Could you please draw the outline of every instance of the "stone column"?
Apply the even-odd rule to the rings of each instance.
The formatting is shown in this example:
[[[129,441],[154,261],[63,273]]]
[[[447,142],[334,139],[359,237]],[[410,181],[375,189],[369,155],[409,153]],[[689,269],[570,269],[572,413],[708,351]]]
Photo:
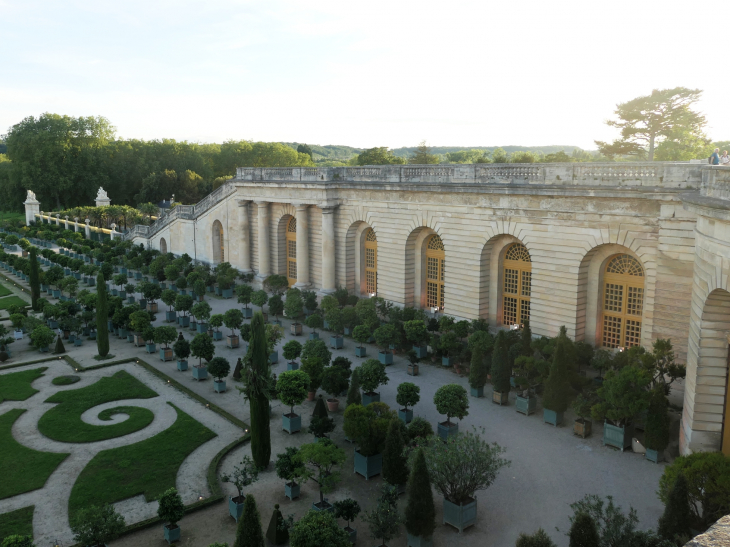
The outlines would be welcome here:
[[[24,203],[26,216],[26,225],[30,225],[31,223],[36,221],[35,216],[36,214],[40,214],[40,208],[39,210],[40,202],[35,198],[35,194],[29,191],[27,197]],[[38,220],[42,223],[42,217]]]
[[[269,202],[263,201],[256,201],[258,208],[258,247],[259,269],[256,278],[263,280],[271,274],[270,257],[269,217]]]
[[[90,219],[86,218],[88,219],[85,219],[85,238],[87,239],[91,239],[90,232]]]
[[[68,218],[69,218],[67,214],[64,218],[65,218],[65,224],[64,226],[67,231],[69,227],[68,226]]]
[[[297,281],[294,286],[298,288],[307,288],[310,286],[309,249],[309,241],[308,204],[295,204],[296,208],[296,243]]]
[[[58,212],[56,215],[56,225],[59,226],[60,226],[60,215]]]
[[[74,232],[78,232],[79,224],[78,225],[79,217],[74,217]]]
[[[239,212],[239,224],[241,231],[240,256],[241,256],[241,268],[243,273],[248,273],[252,271],[251,266],[251,253],[250,230],[249,205],[249,200],[238,200]]]
[[[335,206],[330,206],[326,207],[322,207],[322,286],[320,293],[324,295],[334,293],[336,286],[335,237],[334,218]]]

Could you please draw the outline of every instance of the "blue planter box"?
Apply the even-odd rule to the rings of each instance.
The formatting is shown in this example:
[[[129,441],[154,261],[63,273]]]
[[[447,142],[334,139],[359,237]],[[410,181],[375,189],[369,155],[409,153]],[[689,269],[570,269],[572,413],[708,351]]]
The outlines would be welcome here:
[[[407,532],[407,547],[433,547],[433,537],[424,538],[420,536],[413,536]]]
[[[413,411],[409,409],[407,410],[403,409],[399,409],[398,412],[398,417],[406,424],[410,423],[412,421],[413,417]]]
[[[472,396],[480,398],[484,396],[484,387],[482,386],[477,388],[471,387],[470,388],[470,392]]]
[[[58,322],[54,320],[50,320],[48,323],[49,328],[53,329],[57,329],[58,327]]]
[[[168,322],[176,322],[176,312],[174,311],[166,311],[165,314],[165,321]]]
[[[438,437],[445,442],[451,437],[457,436],[455,435],[458,434],[459,428],[458,424],[445,425],[439,422],[437,426],[437,431]]]
[[[664,460],[663,451],[659,452],[659,451],[647,448],[645,456],[646,459],[655,463],[658,463]]]
[[[272,364],[277,364],[279,359],[278,352],[279,351],[275,351],[271,353],[269,357],[271,365]]]
[[[615,426],[604,421],[603,438],[603,445],[611,446],[619,449],[623,451],[627,448],[631,448],[631,444],[634,433],[634,428],[633,424],[622,427]]]
[[[173,358],[173,350],[170,348],[160,348],[159,352],[159,356],[160,360],[164,362],[167,361],[171,361]]]
[[[322,508],[317,504],[322,502],[320,502],[312,503],[311,511],[312,510],[318,512],[331,512],[335,511],[333,505],[329,503],[327,499],[325,497]]]
[[[287,371],[299,370],[299,364],[295,361],[290,361],[292,362],[287,362]]]
[[[207,292],[212,293],[214,292],[213,286],[207,286],[206,288]]]
[[[163,527],[164,533],[164,539],[168,541],[168,544],[179,541],[181,534],[181,529],[179,525],[172,529],[168,528],[168,524]]]
[[[138,303],[140,307],[142,310],[146,309],[147,304],[147,300],[143,298],[141,299],[140,299]]]
[[[329,324],[327,320],[325,320],[327,319],[323,320],[323,328],[327,330],[329,330]]]
[[[301,416],[294,414],[295,415],[287,414],[282,414],[282,429],[287,432],[291,434],[301,431]]]
[[[128,304],[132,304],[135,303],[135,297],[133,295],[129,295],[127,298],[127,300]]]
[[[243,314],[244,319],[251,319],[253,315],[253,309],[251,308],[246,307],[241,310]]]
[[[309,340],[315,340],[319,339],[319,333],[315,332],[313,332],[309,334]]]
[[[238,520],[241,516],[243,511],[244,503],[244,498],[242,499],[237,496],[237,498],[229,497],[229,512],[232,517],[238,522]]]
[[[445,499],[443,503],[443,523],[453,526],[461,532],[466,528],[476,523],[477,509],[477,501],[475,497],[472,502],[461,505],[456,505]]]
[[[177,370],[182,371],[186,371],[188,368],[188,361],[186,360],[177,360]]]
[[[356,543],[357,535],[357,530],[346,526],[346,527],[342,528],[348,533],[349,539],[349,540],[352,544]]]
[[[214,341],[218,341],[222,340],[223,335],[221,331],[214,331],[213,334],[213,339]]]
[[[222,292],[222,297],[226,299],[228,299],[232,298],[233,294],[233,289],[231,288],[227,289],[224,289],[220,292]]]
[[[368,457],[361,455],[359,451],[355,449],[354,458],[354,472],[359,474],[366,478],[366,480],[381,473],[382,469],[382,454],[378,454]]]
[[[536,411],[536,407],[537,399],[533,397],[526,398],[521,396],[516,396],[516,411],[522,413],[527,416],[531,415]]]
[[[111,292],[112,296],[118,296],[118,290],[116,289],[112,289]]]
[[[56,289],[52,290],[52,294],[54,298],[60,298],[61,294],[61,291],[59,290],[54,290]]]
[[[214,388],[215,392],[220,393],[224,393],[226,390],[226,381],[220,381],[214,380]]]
[[[554,411],[544,408],[543,411],[543,419],[544,423],[548,423],[553,425],[557,427],[562,424],[563,420],[563,412],[558,413]]]
[[[294,482],[285,484],[285,496],[292,500],[297,499],[300,495],[300,485]]]
[[[208,329],[207,323],[202,322],[198,322],[196,328],[197,333],[206,333]]]
[[[379,351],[379,355],[378,353],[380,363],[384,364],[385,365],[392,365],[393,363],[393,353],[390,351]]]
[[[147,343],[146,345],[146,349],[147,353],[151,354],[155,352],[156,350],[156,344],[152,343]]]
[[[128,333],[127,338],[127,342],[131,342],[130,343],[134,341],[134,334]]]
[[[182,316],[178,318],[179,322],[179,325],[184,328],[188,328],[190,324],[190,317],[188,316]]]
[[[119,291],[118,294],[119,297],[123,299],[127,298],[126,291]]]
[[[217,296],[221,296],[221,291],[220,287],[216,286],[215,289],[215,293]]]
[[[142,279],[142,275],[141,272],[135,272],[134,277],[136,280],[140,280]]]
[[[197,330],[197,322],[195,321],[191,321],[189,327],[191,331],[196,332]]]
[[[362,405],[365,406],[373,402],[380,402],[380,393],[376,392],[371,392],[373,393],[363,393],[362,396]]]
[[[442,356],[442,366],[446,367],[450,367],[452,366],[455,359],[451,357]]]
[[[48,352],[48,346],[43,347],[39,348],[39,351],[42,352]]]
[[[89,335],[89,340],[96,340],[97,333],[95,332],[97,331],[91,331]]]
[[[517,387],[516,386],[516,378],[513,376],[511,376],[510,379],[510,386],[513,388]]]
[[[414,344],[413,348],[412,348],[418,358],[426,358],[428,355],[428,350],[427,346],[415,346]]]
[[[82,345],[82,339],[80,338],[76,338],[74,341],[74,346],[78,347]]]
[[[367,356],[367,349],[365,346],[359,347],[359,346],[355,348],[355,353],[356,357],[358,357],[363,358]]]
[[[192,377],[196,380],[200,381],[201,380],[205,380],[208,376],[207,368],[204,366],[192,366]]]
[[[121,338],[127,338],[128,332],[126,329],[122,328],[118,329],[118,337]]]
[[[236,334],[235,336],[228,335],[226,338],[226,346],[230,348],[234,349],[239,347],[239,338]]]

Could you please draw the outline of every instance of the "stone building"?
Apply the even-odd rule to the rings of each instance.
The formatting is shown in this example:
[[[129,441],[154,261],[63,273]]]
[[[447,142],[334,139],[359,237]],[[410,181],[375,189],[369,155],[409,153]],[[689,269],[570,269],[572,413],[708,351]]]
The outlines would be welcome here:
[[[607,348],[649,346],[657,338],[671,338],[680,361],[687,361],[687,374],[681,436],[681,451],[722,450],[730,455],[730,409],[727,404],[728,338],[730,331],[730,169],[697,164],[654,162],[650,163],[493,165],[379,166],[336,168],[239,168],[235,177],[194,206],[178,206],[150,227],[136,226],[126,237],[150,247],[215,264],[226,260],[241,271],[255,272],[259,281],[271,274],[285,274],[292,285],[328,293],[341,285],[357,295],[377,295],[400,305],[427,308],[465,319],[484,318],[493,326],[519,324],[529,319],[534,335],[555,336],[565,324],[569,337]]]

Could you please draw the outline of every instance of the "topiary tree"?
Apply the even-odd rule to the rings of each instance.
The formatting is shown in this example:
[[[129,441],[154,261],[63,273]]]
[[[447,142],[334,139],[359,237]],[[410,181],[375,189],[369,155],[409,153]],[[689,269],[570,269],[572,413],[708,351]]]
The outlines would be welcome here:
[[[427,540],[432,537],[436,525],[435,520],[435,509],[431,485],[431,481],[422,449],[418,449],[415,455],[407,490],[408,501],[405,512],[405,524],[408,534],[422,538]]]
[[[278,316],[283,314],[284,310],[284,304],[282,299],[280,295],[275,294],[269,298],[269,313],[273,315],[278,322]]]
[[[409,475],[408,462],[405,452],[405,444],[402,433],[402,426],[400,420],[391,420],[386,437],[383,453],[382,464],[382,475],[384,480],[388,483],[394,486],[404,486],[408,480]]]
[[[287,277],[283,275],[275,274],[267,277],[264,282],[264,287],[276,295],[281,295],[288,288],[289,284]]]
[[[294,525],[290,531],[290,547],[351,547],[351,543],[347,532],[338,526],[333,514],[328,511],[309,511],[298,521]]]
[[[265,547],[264,537],[261,525],[260,517],[254,497],[249,493],[245,499],[241,517],[238,522],[234,547]]]
[[[301,370],[305,372],[309,376],[310,380],[309,391],[314,393],[320,387],[323,373],[324,371],[324,366],[320,358],[316,356],[312,356],[306,359],[302,357],[302,363]]]
[[[170,289],[166,289],[162,291],[161,298],[164,304],[168,305],[170,311],[172,311],[174,305],[177,297],[176,291]]]
[[[292,408],[296,405],[300,405],[306,398],[311,384],[311,380],[308,374],[302,370],[283,371],[278,377],[276,386],[279,400],[286,405],[290,406],[290,413],[287,417],[296,417]]]
[[[469,339],[468,345],[472,352],[472,357],[470,365],[469,378],[470,387],[478,389],[484,386],[488,378],[489,368],[487,360],[489,355],[493,348],[494,340],[492,336],[486,331],[476,331]]]
[[[176,312],[181,313],[182,311],[183,317],[187,316],[187,312],[189,312],[193,305],[193,298],[189,295],[177,295],[175,301],[174,305]]]
[[[267,531],[266,536],[270,543],[274,545],[283,545],[289,542],[289,532],[282,514],[279,508],[279,504],[275,504],[275,508],[272,514]]]
[[[259,306],[263,312],[263,307],[268,301],[268,296],[265,290],[256,291],[252,294],[251,301],[254,305]]]
[[[545,383],[543,402],[544,407],[557,413],[563,413],[569,407],[571,398],[573,391],[570,384],[570,380],[568,370],[566,340],[563,336],[559,336],[557,342],[549,375]]]
[[[173,346],[173,350],[178,360],[182,361],[187,359],[190,355],[191,350],[189,342],[183,338],[176,341]]]
[[[306,326],[312,329],[312,333],[316,333],[317,329],[323,328],[323,321],[322,316],[318,313],[312,313],[305,321]]]
[[[235,291],[237,295],[237,299],[238,303],[244,304],[244,308],[248,308],[249,303],[251,303],[253,294],[253,287],[249,285],[244,283],[236,287]]]
[[[243,322],[243,314],[239,309],[233,308],[228,310],[224,314],[224,323],[227,328],[231,329],[231,337],[235,336],[235,330],[240,328]]]
[[[290,289],[286,295],[286,301],[284,305],[284,311],[287,317],[294,319],[294,321],[298,321],[304,313],[304,303],[300,289]]]
[[[259,468],[263,469],[268,467],[271,454],[270,425],[270,416],[269,403],[273,386],[269,358],[271,352],[269,347],[262,313],[258,312],[253,315],[251,323],[251,334],[249,350],[246,359],[246,366],[244,371],[245,395],[249,402],[251,420],[251,450],[254,461]],[[236,311],[241,315],[240,310],[236,309],[228,311]]]
[[[500,331],[497,336],[493,352],[491,369],[492,373],[492,382],[494,391],[501,393],[508,393],[510,390],[510,365],[508,361],[505,335],[504,331]]]
[[[60,335],[59,335],[56,340],[55,348],[53,353],[56,354],[62,354],[66,351]]]
[[[358,378],[363,390],[369,395],[374,395],[375,390],[380,386],[388,383],[389,379],[385,370],[385,365],[374,359],[367,359],[358,369]]]
[[[208,372],[216,381],[221,382],[226,377],[227,377],[230,371],[230,364],[226,358],[220,357],[213,357],[207,365]]]
[[[591,516],[583,512],[577,514],[574,518],[568,535],[570,539],[569,543],[569,547],[600,547],[600,538],[596,523]]]
[[[217,333],[220,328],[224,323],[224,314],[215,314],[210,317],[209,326],[213,328]]]
[[[193,305],[191,309],[191,314],[195,317],[196,321],[204,323],[208,321],[210,317],[212,309],[209,303],[204,301],[202,302],[198,302]]]
[[[410,442],[428,442],[428,439],[434,435],[433,429],[430,423],[422,417],[416,416],[407,427],[408,437]]]
[[[448,384],[440,387],[436,392],[434,396],[434,403],[439,413],[447,415],[447,420],[445,424],[448,428],[452,425],[449,419],[453,416],[460,420],[468,415],[469,400],[465,389],[461,386],[457,384]]]
[[[304,344],[301,355],[302,361],[307,360],[311,357],[315,357],[319,358],[323,366],[329,366],[331,359],[331,353],[326,344],[323,340],[315,339],[313,340],[309,340]]]
[[[349,408],[350,405],[362,405],[362,397],[360,391],[360,387],[358,370],[353,371],[347,396],[346,404]]]
[[[56,335],[53,330],[44,325],[40,324],[34,328],[30,335],[31,342],[36,349],[40,350],[48,347],[53,342],[56,337]]]
[[[404,382],[399,384],[397,388],[396,402],[403,407],[404,412],[408,410],[408,405],[413,406],[420,401],[420,387],[410,382]]]
[[[357,325],[353,330],[352,335],[354,340],[360,344],[360,348],[362,349],[364,344],[370,339],[371,333],[370,329],[365,325]]]
[[[360,454],[367,457],[382,453],[387,433],[391,420],[396,419],[395,413],[391,411],[387,404],[379,402],[373,402],[366,407],[356,404],[349,405],[345,411],[343,428],[348,438],[358,443]]]
[[[406,321],[403,325],[407,339],[415,346],[421,347],[429,340],[429,333],[423,320],[415,319],[417,320]]]
[[[330,367],[325,367],[322,374],[321,386],[324,390],[324,391],[332,396],[331,401],[335,401],[337,396],[348,390],[349,384],[347,370],[335,365],[328,366]]]
[[[154,329],[154,339],[155,343],[160,344],[164,344],[165,349],[169,348],[169,344],[175,341],[177,337],[177,333],[175,327],[167,326],[161,326]]]
[[[207,334],[199,333],[193,339],[190,345],[192,356],[199,359],[199,366],[202,367],[202,359],[206,359],[206,361],[210,361],[212,359],[215,352],[215,347],[211,339]]]
[[[345,531],[351,532],[354,530],[350,527],[350,523],[354,521],[361,511],[361,507],[359,506],[358,502],[350,498],[346,498],[346,499],[338,501],[333,504],[334,514],[335,518],[340,518],[346,521]]]
[[[529,535],[521,533],[516,542],[515,547],[556,547],[556,545],[542,528],[540,528],[533,534]]]
[[[96,547],[101,544],[109,543],[118,538],[124,531],[126,526],[124,518],[116,512],[113,506],[109,504],[101,506],[92,506],[80,509],[73,518],[71,524],[71,530],[74,535],[74,541],[82,547]]]
[[[29,281],[31,297],[31,306],[34,311],[39,311],[38,300],[40,297],[40,275],[39,270],[40,270],[37,258],[37,250],[35,246],[30,249],[29,264]]]
[[[398,343],[400,335],[394,324],[390,323],[386,323],[376,329],[373,333],[377,344],[381,348],[381,352],[388,353],[390,345],[394,345]]]
[[[106,285],[103,275],[100,273],[97,277],[96,287],[97,289],[97,305],[96,303],[97,317],[96,325],[97,335],[96,337],[98,354],[102,358],[107,356],[109,352],[108,319],[108,309]]]
[[[600,402],[593,406],[591,410],[592,417],[597,420],[608,419],[616,426],[622,427],[630,423],[636,415],[649,407],[649,393],[647,389],[651,381],[651,377],[646,371],[633,366],[626,366],[618,370],[611,370],[607,372],[602,386],[597,391]]]
[[[668,494],[664,511],[658,522],[657,532],[660,537],[677,545],[681,546],[687,543],[687,538],[692,536],[692,511],[690,505],[690,501],[687,480],[684,475],[680,473],[677,477]]]
[[[317,400],[308,429],[315,437],[322,438],[334,430],[335,425],[333,419],[329,418],[327,408],[321,394]]]
[[[306,469],[300,453],[299,448],[293,447],[286,447],[284,453],[277,454],[277,459],[275,465],[276,472],[278,477],[286,481],[288,486],[296,486],[301,479],[306,476]]]
[[[159,504],[157,514],[160,519],[168,523],[166,526],[169,529],[173,529],[177,527],[177,522],[183,518],[185,511],[181,497],[175,488],[170,488],[162,494],[159,500]]]
[[[332,491],[340,480],[341,476],[337,469],[347,458],[344,450],[340,449],[330,440],[326,438],[321,438],[316,443],[305,444],[300,447],[300,455],[307,469],[306,480],[312,480],[319,485],[319,490],[320,502],[317,504],[322,510],[329,505],[324,499],[324,494]]]
[[[295,340],[291,340],[285,344],[282,348],[284,358],[291,362],[295,362],[297,358],[301,355],[302,349],[302,344]]]
[[[645,427],[645,442],[646,448],[662,453],[669,443],[670,425],[670,418],[668,414],[668,401],[663,387],[660,386],[653,389],[650,395],[650,399]]]

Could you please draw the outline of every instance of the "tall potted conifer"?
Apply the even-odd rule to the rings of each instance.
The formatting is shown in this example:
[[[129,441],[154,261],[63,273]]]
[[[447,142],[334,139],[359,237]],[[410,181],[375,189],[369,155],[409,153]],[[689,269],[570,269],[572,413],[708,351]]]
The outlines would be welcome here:
[[[435,508],[430,478],[422,449],[419,449],[415,456],[407,489],[408,500],[405,512],[405,523],[407,534],[407,547],[432,547],[433,543],[432,536],[435,529]]]

